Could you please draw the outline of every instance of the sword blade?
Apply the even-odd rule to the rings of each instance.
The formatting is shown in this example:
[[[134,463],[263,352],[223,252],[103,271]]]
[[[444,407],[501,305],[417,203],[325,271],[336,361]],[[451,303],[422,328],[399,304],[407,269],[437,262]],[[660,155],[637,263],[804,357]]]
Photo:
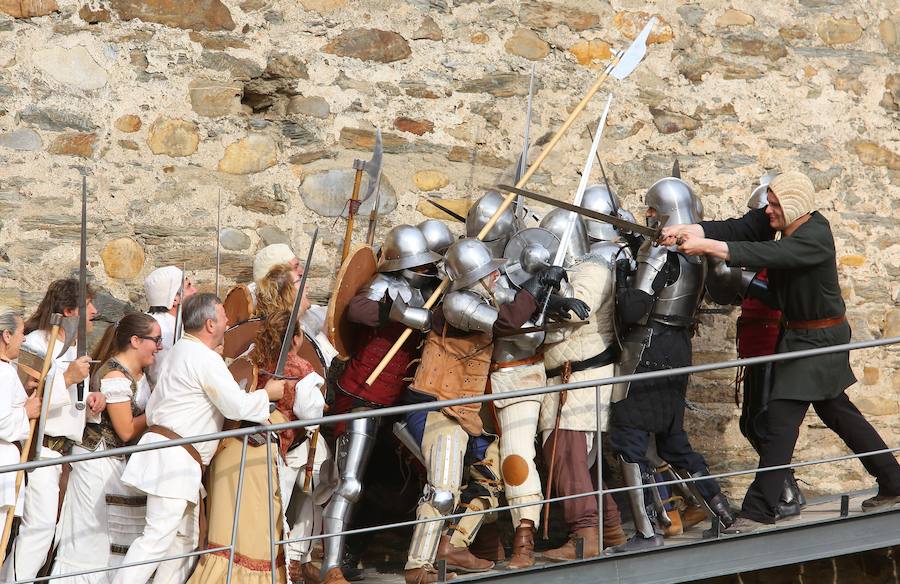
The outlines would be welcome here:
[[[86,176],[82,174],[82,184],[80,250],[79,281],[78,288],[79,317],[78,322],[76,352],[78,358],[87,354],[87,286],[86,280],[87,274],[87,191]],[[85,409],[84,398],[84,380],[77,383],[76,409],[81,410]]]
[[[220,278],[221,246],[220,244],[221,230],[221,189],[218,190],[217,209],[216,245],[215,287],[215,293],[217,297],[219,296],[220,286],[219,288]]]
[[[288,357],[294,336],[293,331],[299,316],[299,312],[301,307],[303,294],[305,289],[310,269],[318,234],[318,226],[313,233],[304,268],[304,272],[297,292],[283,340],[277,363],[274,372],[274,376],[279,378],[283,377],[285,365]]]
[[[507,185],[497,185],[498,189],[508,192],[512,192],[556,207],[571,211],[589,218],[595,219],[632,232],[651,238],[656,241],[660,233],[660,229],[655,229],[610,215],[586,209],[582,207],[561,201],[548,196],[517,188]]]
[[[515,183],[517,184],[526,171],[530,138],[530,127],[532,115],[532,106],[536,64],[532,64],[527,103],[527,109],[522,152],[519,159],[515,176]],[[522,197],[518,197],[516,203],[516,214],[520,219],[525,217],[524,200]]]
[[[444,206],[438,203],[431,199],[425,199],[428,203],[452,217],[454,219],[465,224],[466,220],[464,217]]]
[[[182,314],[185,276],[186,264],[183,264],[181,281],[178,293],[179,303],[176,313],[176,320],[173,332],[173,344],[181,338],[182,334],[181,327],[182,329]]]

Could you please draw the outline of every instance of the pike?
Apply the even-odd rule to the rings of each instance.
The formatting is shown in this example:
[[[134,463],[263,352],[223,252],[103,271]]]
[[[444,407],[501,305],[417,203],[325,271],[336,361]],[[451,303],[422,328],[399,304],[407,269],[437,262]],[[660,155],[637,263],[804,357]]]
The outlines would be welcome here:
[[[42,400],[40,420],[33,419],[29,421],[29,435],[22,448],[19,463],[26,463],[31,456],[32,448],[34,448],[34,458],[39,458],[43,432],[43,427],[49,405],[50,399],[44,399],[44,395],[47,376],[53,361],[53,351],[61,329],[62,315],[54,312],[50,319],[51,328],[48,341],[48,348],[44,357],[35,393],[37,399]],[[5,558],[7,546],[11,533],[15,508],[15,503],[7,509],[2,538],[0,542],[0,565]],[[18,470],[15,476],[15,492],[14,501],[18,500],[24,477],[26,471]]]
[[[217,207],[216,243],[216,255],[215,278],[215,293],[216,297],[219,297],[220,287],[219,288],[220,278],[221,248],[220,237],[221,239],[221,189],[218,190]],[[182,288],[183,286],[183,279],[182,281]]]
[[[561,139],[605,82],[611,76],[622,81],[633,72],[647,51],[647,39],[657,19],[652,17],[632,44],[624,51],[616,53],[612,60],[588,90],[536,159],[516,184],[516,188],[522,188],[540,167]],[[407,327],[366,380],[365,384],[370,385],[375,381],[412,333],[412,329]],[[498,207],[493,216],[476,236],[481,241],[493,227],[503,213],[513,202],[516,193],[509,193]],[[427,309],[433,307],[446,289],[450,281],[445,277],[422,307]]]
[[[442,211],[454,219],[459,222],[466,223],[466,218],[444,206],[429,198],[427,198],[426,201],[433,206]]]
[[[381,167],[383,150],[381,133],[379,128],[376,133],[373,155],[368,162],[358,159],[354,160],[353,167],[356,172],[353,189],[349,203],[347,223],[341,256],[341,264],[345,260],[349,253],[352,242],[352,237],[356,214],[361,203],[368,199],[376,189],[376,184]],[[366,194],[361,201],[359,195],[363,171],[369,175],[369,181]]]
[[[534,88],[535,72],[536,64],[532,64],[527,103],[527,111],[524,131],[523,148],[518,163],[515,175],[515,182],[518,183],[527,168],[527,162],[530,138],[529,139],[532,111],[532,103]],[[516,200],[516,216],[523,220],[527,212],[524,206],[524,197],[519,196]]]
[[[583,216],[610,224],[621,229],[629,231],[657,240],[661,232],[661,228],[654,229],[647,226],[625,220],[615,216],[587,209],[583,207],[561,201],[555,198],[507,185],[498,185],[497,189],[517,194],[521,194],[527,198],[531,198],[537,201],[579,214]]]

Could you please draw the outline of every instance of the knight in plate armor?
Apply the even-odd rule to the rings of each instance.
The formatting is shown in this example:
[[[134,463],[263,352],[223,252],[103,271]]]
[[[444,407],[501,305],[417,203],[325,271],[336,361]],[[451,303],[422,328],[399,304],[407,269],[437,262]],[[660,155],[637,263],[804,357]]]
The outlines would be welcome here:
[[[364,382],[408,325],[418,331],[426,328],[429,311],[422,308],[425,298],[421,289],[435,281],[435,263],[441,259],[440,255],[430,250],[423,232],[411,225],[400,225],[393,228],[386,237],[376,276],[353,297],[347,310],[347,319],[365,328],[367,336],[338,379],[331,414],[394,406],[399,402],[408,383],[408,368],[417,354],[422,334],[413,334],[391,360],[381,375],[369,386]],[[358,501],[363,487],[362,478],[371,455],[380,418],[363,418],[351,421],[337,430],[335,456],[338,478],[337,485],[324,512],[324,533],[336,533],[348,529],[354,503]],[[344,544],[344,535],[324,539],[325,553],[320,573],[324,583],[346,583],[340,567]]]
[[[692,257],[646,240],[637,252],[637,270],[631,278],[628,261],[621,260],[616,263],[616,290],[618,318],[625,328],[621,357],[616,365],[617,375],[687,366],[691,364],[691,338],[696,312],[703,295],[706,264],[702,258]],[[628,486],[652,485],[654,469],[646,456],[652,438],[660,458],[696,477],[709,475],[708,468],[702,456],[694,451],[683,428],[685,397],[688,379],[687,375],[615,385],[613,390],[611,414],[610,441],[622,468],[623,479]],[[661,217],[667,216],[668,224],[695,223],[702,207],[689,185],[679,178],[666,177],[652,185],[645,196],[648,226],[657,227]],[[614,551],[631,551],[664,545],[651,489],[628,491],[637,534]],[[734,520],[734,515],[726,498],[714,479],[696,481],[696,487],[713,512],[727,528]]]
[[[496,507],[502,486],[499,448],[495,437],[485,432],[481,404],[476,403],[408,414],[406,422],[415,440],[421,445],[428,481],[417,511],[417,518],[434,520],[416,525],[404,574],[408,583],[436,582],[438,576],[432,564],[438,556],[446,561],[449,569],[464,571],[484,571],[493,567],[493,562],[476,558],[466,547],[474,540],[485,516],[476,512]],[[551,291],[558,288],[566,273],[560,268],[545,269],[525,282],[512,298],[503,303],[496,293],[503,259],[495,259],[484,242],[468,238],[455,242],[447,251],[444,267],[451,283],[450,291],[432,314],[429,331],[426,337],[421,362],[407,392],[407,403],[420,403],[482,395],[487,384],[495,338],[515,332],[534,315]],[[460,521],[444,536],[442,518],[456,509],[472,512],[467,521]],[[468,488],[461,493],[465,469]]]

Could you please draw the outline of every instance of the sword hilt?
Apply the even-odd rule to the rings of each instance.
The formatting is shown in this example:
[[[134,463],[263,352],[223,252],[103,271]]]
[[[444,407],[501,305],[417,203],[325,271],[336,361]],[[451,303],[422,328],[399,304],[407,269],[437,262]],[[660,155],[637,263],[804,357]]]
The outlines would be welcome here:
[[[75,404],[75,408],[80,411],[85,410],[86,406],[84,399],[84,382],[83,380],[77,383],[77,400]]]

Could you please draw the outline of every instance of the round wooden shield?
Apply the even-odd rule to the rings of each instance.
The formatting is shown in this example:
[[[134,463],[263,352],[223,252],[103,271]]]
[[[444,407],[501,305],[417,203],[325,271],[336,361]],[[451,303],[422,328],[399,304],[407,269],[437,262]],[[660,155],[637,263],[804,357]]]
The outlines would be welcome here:
[[[224,358],[235,359],[245,353],[253,342],[257,334],[261,330],[264,321],[260,318],[253,318],[239,323],[227,329],[224,336],[224,349],[222,354]]]
[[[247,357],[241,357],[233,361],[228,368],[235,380],[241,388],[248,393],[256,390],[258,381],[258,369]]]
[[[245,285],[237,285],[227,293],[223,302],[223,306],[230,325],[236,325],[245,321],[252,317],[254,309],[254,302],[249,290]]]
[[[377,263],[374,251],[368,245],[356,245],[343,263],[337,277],[331,298],[328,305],[325,327],[327,337],[338,352],[341,359],[347,359],[356,352],[356,343],[364,336],[359,334],[358,327],[345,318],[345,313],[350,301],[376,274]]]
[[[17,373],[23,385],[27,387],[29,379],[39,380],[41,371],[43,364],[43,357],[21,348],[17,361]]]
[[[325,379],[325,373],[326,369],[323,357],[310,335],[304,332],[304,341],[299,348],[297,352],[300,357],[308,361],[312,366],[314,371]]]

